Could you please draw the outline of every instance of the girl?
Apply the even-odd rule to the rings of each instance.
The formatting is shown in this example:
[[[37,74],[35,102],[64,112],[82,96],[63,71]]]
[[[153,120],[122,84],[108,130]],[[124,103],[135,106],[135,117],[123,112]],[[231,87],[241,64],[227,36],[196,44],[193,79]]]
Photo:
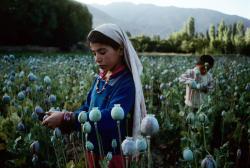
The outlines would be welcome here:
[[[75,125],[75,129],[79,129],[80,125],[77,120],[78,115],[81,111],[85,111],[88,115],[93,107],[99,107],[102,117],[98,124],[98,128],[101,139],[104,155],[113,150],[111,144],[112,139],[119,140],[116,122],[111,117],[111,110],[114,106],[114,104],[120,104],[124,111],[126,117],[128,114],[133,115],[133,126],[126,125],[125,119],[121,121],[121,131],[122,139],[124,139],[126,135],[126,127],[128,126],[132,127],[132,133],[134,137],[140,134],[140,123],[142,118],[146,115],[146,111],[143,93],[141,84],[140,75],[142,71],[142,65],[129,39],[126,34],[121,28],[114,24],[105,24],[96,28],[90,32],[87,38],[88,39],[90,48],[95,58],[95,62],[99,67],[99,75],[95,80],[88,94],[86,102],[76,111],[73,114],[72,112],[58,113],[48,112],[49,117],[48,117],[41,123],[50,128],[60,127],[64,132],[69,132],[70,126]],[[122,167],[122,156],[120,156],[119,148],[118,147],[116,153],[113,153],[113,157],[108,167],[117,168]],[[98,161],[99,155],[97,140],[94,129],[92,131],[89,135],[88,140],[92,142],[95,146],[94,151],[96,164]],[[89,163],[90,167],[92,167],[93,163]],[[93,129],[94,128],[93,123],[91,123]]]

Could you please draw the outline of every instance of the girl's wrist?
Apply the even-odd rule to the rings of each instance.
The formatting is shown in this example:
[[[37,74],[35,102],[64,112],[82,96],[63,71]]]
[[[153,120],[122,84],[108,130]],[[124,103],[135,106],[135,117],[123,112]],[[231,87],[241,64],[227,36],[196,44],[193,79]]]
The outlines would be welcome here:
[[[72,112],[64,112],[62,116],[64,117],[62,117],[62,121],[60,127],[60,128],[63,133],[69,133],[73,131],[74,129],[74,124],[75,120],[74,113]]]
[[[74,114],[73,112],[64,112],[63,119],[63,123],[73,123],[74,121],[74,117],[75,119]]]

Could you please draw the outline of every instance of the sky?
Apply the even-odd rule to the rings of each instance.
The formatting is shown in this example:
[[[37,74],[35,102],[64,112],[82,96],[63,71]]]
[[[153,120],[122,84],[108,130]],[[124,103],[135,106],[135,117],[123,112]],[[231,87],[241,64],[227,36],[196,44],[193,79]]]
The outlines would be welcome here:
[[[137,4],[145,3],[149,4],[153,4],[159,6],[173,6],[187,8],[202,8],[215,10],[226,14],[242,16],[243,17],[250,19],[250,0],[76,0],[87,4],[98,4],[105,5],[114,2],[131,2]]]

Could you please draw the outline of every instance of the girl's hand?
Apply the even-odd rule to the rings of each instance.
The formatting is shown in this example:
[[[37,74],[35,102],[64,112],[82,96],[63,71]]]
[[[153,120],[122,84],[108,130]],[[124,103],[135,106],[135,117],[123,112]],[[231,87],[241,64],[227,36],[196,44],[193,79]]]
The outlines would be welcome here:
[[[60,126],[61,125],[63,121],[64,113],[62,112],[46,112],[46,116],[47,115],[49,116],[47,117],[43,120],[42,125],[43,125],[49,128],[55,129],[55,128]]]
[[[196,81],[192,80],[193,81],[190,81],[189,85],[191,89],[197,89],[197,85]]]

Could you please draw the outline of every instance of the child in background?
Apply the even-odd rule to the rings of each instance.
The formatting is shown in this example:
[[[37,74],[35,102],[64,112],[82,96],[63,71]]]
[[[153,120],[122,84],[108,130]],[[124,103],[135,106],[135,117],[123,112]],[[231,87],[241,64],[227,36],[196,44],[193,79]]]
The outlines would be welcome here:
[[[207,96],[208,91],[212,89],[213,87],[213,81],[212,74],[208,72],[213,66],[214,64],[214,60],[212,56],[208,55],[203,55],[201,56],[200,56],[198,61],[193,69],[189,69],[183,74],[179,77],[179,81],[182,83],[186,84],[186,88],[185,103],[188,107],[190,107],[195,111],[197,111],[201,105],[202,104],[203,104]]]
[[[95,62],[99,67],[99,76],[95,79],[85,102],[76,112],[53,112],[48,112],[49,117],[44,120],[42,124],[53,129],[57,127],[61,128],[64,131],[69,132],[70,128],[74,128],[80,131],[80,124],[77,119],[80,112],[85,110],[88,116],[93,107],[99,107],[102,117],[98,124],[98,128],[104,152],[104,156],[99,156],[98,144],[93,122],[89,121],[91,123],[92,129],[88,139],[90,141],[94,144],[95,166],[100,167],[98,162],[100,158],[103,158],[108,152],[112,152],[113,150],[111,145],[112,139],[116,139],[117,142],[119,142],[117,127],[116,122],[111,117],[111,110],[114,106],[114,104],[120,104],[123,109],[125,114],[125,118],[128,114],[132,115],[133,121],[133,125],[127,125],[124,118],[120,123],[122,140],[127,136],[126,131],[127,126],[132,127],[133,136],[135,137],[140,134],[140,123],[142,119],[146,114],[146,111],[141,82],[140,77],[142,70],[142,65],[132,45],[125,32],[119,27],[113,24],[105,24],[96,28],[90,32],[87,38],[89,42],[90,48],[95,58]],[[118,168],[122,167],[122,157],[119,152],[120,148],[118,146],[116,153],[112,153],[113,155],[112,159],[109,163],[109,168]],[[89,159],[89,166],[90,168],[94,167],[93,162]]]

